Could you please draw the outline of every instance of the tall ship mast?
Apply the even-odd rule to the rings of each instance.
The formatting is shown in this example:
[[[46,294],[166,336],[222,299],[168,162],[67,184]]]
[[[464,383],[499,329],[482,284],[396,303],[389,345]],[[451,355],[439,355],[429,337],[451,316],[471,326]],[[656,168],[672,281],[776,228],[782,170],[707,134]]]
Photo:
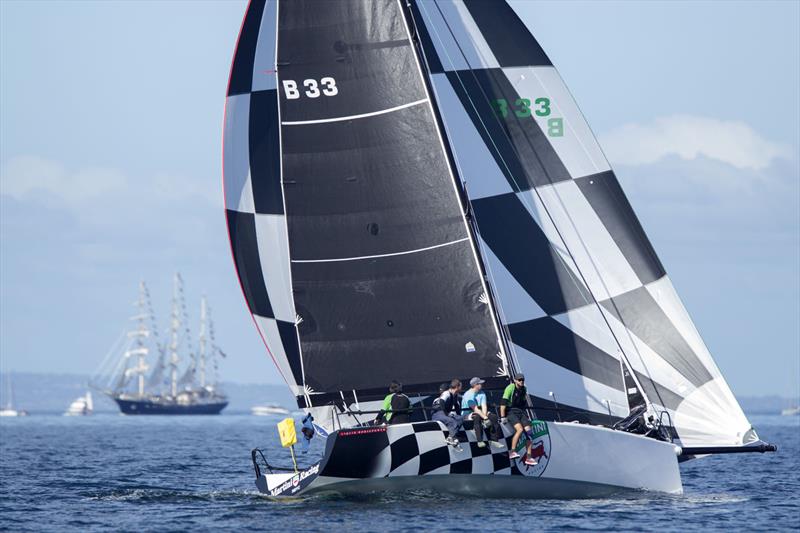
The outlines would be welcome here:
[[[707,454],[775,451],[759,439],[698,333],[590,129],[549,58],[524,23],[504,0],[252,0],[247,8],[232,65],[227,94],[223,137],[225,206],[233,259],[246,301],[269,352],[292,393],[327,442],[320,461],[295,473],[277,473],[253,450],[257,488],[276,497],[325,490],[342,492],[416,487],[509,497],[588,497],[638,489],[681,493],[679,462]],[[432,401],[453,377],[482,388],[493,410],[509,396],[532,423],[524,432],[527,447],[511,449],[523,439],[505,422],[500,440],[488,447],[469,419],[455,437],[429,418]],[[387,425],[372,420],[401,385],[409,408]]]
[[[228,405],[228,398],[218,389],[216,356],[226,356],[214,343],[212,325],[205,296],[201,300],[199,353],[193,352],[182,279],[179,274],[174,274],[173,289],[168,340],[166,344],[160,341],[148,288],[142,280],[139,286],[139,297],[134,303],[137,313],[129,319],[135,325],[123,334],[106,357],[92,381],[92,386],[114,399],[123,414],[142,415],[218,414]],[[207,379],[206,366],[211,361],[215,370],[212,381]],[[198,380],[198,363],[200,367]]]

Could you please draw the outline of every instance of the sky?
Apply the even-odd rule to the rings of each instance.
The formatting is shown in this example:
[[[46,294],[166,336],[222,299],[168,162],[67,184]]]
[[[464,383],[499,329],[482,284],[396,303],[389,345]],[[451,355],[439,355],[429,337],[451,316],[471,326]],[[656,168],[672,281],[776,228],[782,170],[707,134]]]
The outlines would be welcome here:
[[[244,304],[229,252],[221,192],[221,133],[224,99],[231,58],[246,3],[242,1],[158,2],[61,2],[0,0],[0,365],[3,370],[92,373],[126,325],[140,278],[148,283],[162,326],[166,328],[173,272],[182,273],[193,321],[203,293],[210,299],[218,342],[228,354],[221,373],[227,381],[281,383]],[[800,396],[800,2],[545,2],[526,0],[512,2],[557,67],[591,125],[693,319],[735,394]]]

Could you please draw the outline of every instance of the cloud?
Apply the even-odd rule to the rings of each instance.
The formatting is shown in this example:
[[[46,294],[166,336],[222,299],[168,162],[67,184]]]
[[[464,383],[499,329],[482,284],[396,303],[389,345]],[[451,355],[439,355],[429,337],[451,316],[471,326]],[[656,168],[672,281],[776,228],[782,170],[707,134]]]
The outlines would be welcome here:
[[[180,265],[190,257],[192,261],[205,261],[212,250],[222,249],[227,254],[227,247],[220,181],[213,169],[197,174],[151,171],[142,172],[92,166],[73,168],[56,161],[36,156],[26,155],[10,158],[0,169],[0,228],[4,252],[11,252],[27,264],[58,265],[84,275],[98,276],[105,272],[118,272],[122,265],[139,265],[143,262],[159,262]]]
[[[612,164],[633,165],[651,164],[670,156],[676,156],[685,160],[693,160],[703,157],[725,163],[739,169],[763,170],[776,160],[792,158],[792,151],[789,146],[764,139],[749,126],[742,122],[687,115],[674,115],[658,118],[647,124],[630,123],[601,134],[601,144]]]
[[[121,191],[127,186],[127,178],[118,170],[95,167],[90,167],[72,172],[67,171],[61,164],[40,157],[24,155],[11,158],[3,167],[0,177],[0,194],[8,195],[19,201],[30,200],[43,195],[53,197],[68,206],[73,207],[96,199],[101,196]]]
[[[185,175],[157,172],[147,175],[130,177],[118,169],[89,166],[73,170],[65,168],[61,163],[36,156],[24,155],[10,158],[0,171],[0,194],[9,196],[20,202],[41,204],[73,210],[83,209],[89,204],[106,204],[130,207],[132,200],[141,200],[143,204],[162,203],[179,204],[200,198],[205,204],[217,205],[221,202],[221,185],[210,186],[203,180],[193,179]]]

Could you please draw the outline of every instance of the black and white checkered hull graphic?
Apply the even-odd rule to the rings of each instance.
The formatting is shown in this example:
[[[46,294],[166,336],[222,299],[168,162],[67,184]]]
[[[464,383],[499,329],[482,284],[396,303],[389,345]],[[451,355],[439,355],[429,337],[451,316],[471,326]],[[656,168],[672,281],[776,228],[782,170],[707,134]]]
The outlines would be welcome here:
[[[457,448],[447,445],[445,439],[447,432],[437,421],[342,430],[329,435],[324,460],[309,469],[296,474],[272,474],[258,477],[257,485],[261,491],[274,496],[294,496],[308,492],[329,491],[344,493],[419,488],[485,496],[510,496],[522,498],[554,498],[598,497],[625,490],[646,490],[673,493],[682,492],[677,456],[678,449],[674,445],[597,426],[537,421],[532,455],[539,461],[536,466],[526,466],[520,459],[510,460],[508,454],[511,438],[510,427],[504,427],[503,447],[479,447],[472,429],[460,434],[461,446]]]

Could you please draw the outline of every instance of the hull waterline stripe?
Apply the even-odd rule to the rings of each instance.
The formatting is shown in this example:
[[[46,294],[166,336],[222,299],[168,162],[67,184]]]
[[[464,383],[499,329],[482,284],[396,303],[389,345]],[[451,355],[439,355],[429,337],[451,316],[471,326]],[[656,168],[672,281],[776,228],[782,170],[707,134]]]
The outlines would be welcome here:
[[[449,242],[423,248],[400,252],[363,256],[327,259],[316,259],[292,260],[292,263],[313,263],[336,262],[360,260],[367,259],[380,258],[403,255],[421,252],[443,247],[470,240],[468,237]]]
[[[422,104],[428,102],[427,98],[390,108],[374,112],[359,114],[334,118],[313,120],[301,121],[285,121],[280,124],[287,126],[300,125],[315,124],[335,122],[345,121],[373,116],[381,115]]]

